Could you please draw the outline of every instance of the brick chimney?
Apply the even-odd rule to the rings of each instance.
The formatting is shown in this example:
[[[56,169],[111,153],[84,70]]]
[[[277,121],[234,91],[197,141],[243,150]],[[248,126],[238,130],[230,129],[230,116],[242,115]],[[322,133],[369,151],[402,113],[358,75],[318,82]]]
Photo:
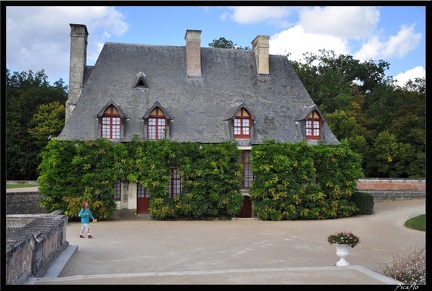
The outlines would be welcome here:
[[[255,56],[257,66],[258,74],[269,74],[269,36],[262,35],[258,35],[252,42],[252,45]]]
[[[202,77],[201,68],[200,44],[201,38],[200,40],[201,30],[187,30],[185,36],[186,43],[187,65],[187,77]]]
[[[70,38],[71,36],[70,49],[70,63],[69,86],[69,92],[68,99],[66,103],[65,122],[69,119],[70,115],[74,109],[79,98],[82,90],[84,77],[84,72],[86,64],[87,52],[87,39],[88,35],[87,26],[80,24],[70,24],[71,29]]]

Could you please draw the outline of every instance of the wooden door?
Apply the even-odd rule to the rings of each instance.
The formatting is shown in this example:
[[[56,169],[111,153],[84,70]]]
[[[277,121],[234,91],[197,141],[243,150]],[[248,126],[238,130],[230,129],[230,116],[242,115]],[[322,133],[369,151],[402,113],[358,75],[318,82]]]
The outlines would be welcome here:
[[[150,203],[150,199],[147,191],[139,184],[138,183],[137,192],[137,214],[148,214],[149,212]]]
[[[243,205],[239,214],[236,215],[236,217],[241,218],[252,218],[252,205],[251,201],[250,196],[244,196]]]

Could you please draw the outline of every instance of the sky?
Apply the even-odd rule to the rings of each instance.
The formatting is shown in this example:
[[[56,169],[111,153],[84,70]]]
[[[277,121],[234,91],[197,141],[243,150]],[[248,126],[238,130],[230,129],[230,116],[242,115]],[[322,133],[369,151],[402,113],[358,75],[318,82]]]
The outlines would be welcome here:
[[[185,46],[185,34],[188,29],[201,30],[201,47],[209,47],[210,43],[222,37],[242,47],[253,48],[251,43],[257,35],[269,35],[270,54],[289,55],[289,60],[302,61],[306,52],[320,55],[319,50],[333,51],[337,55],[349,55],[362,62],[384,60],[390,64],[389,70],[385,71],[386,77],[393,77],[401,87],[410,79],[425,78],[426,58],[426,3],[416,2],[417,6],[397,6],[398,2],[391,2],[396,6],[218,6],[213,2],[200,2],[211,6],[76,6],[67,2],[52,2],[67,6],[6,6],[6,17],[2,17],[2,25],[6,25],[6,67],[12,72],[26,72],[30,70],[34,73],[44,70],[49,82],[53,83],[61,78],[69,86],[70,23],[86,25],[88,30],[87,65],[94,65],[105,42],[114,42],[155,45]],[[382,5],[387,2],[377,2]]]

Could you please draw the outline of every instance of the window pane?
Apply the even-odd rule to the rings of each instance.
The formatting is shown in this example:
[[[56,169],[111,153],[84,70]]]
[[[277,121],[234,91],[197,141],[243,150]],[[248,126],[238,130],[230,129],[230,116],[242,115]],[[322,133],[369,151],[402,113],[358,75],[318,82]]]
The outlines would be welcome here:
[[[119,201],[121,198],[121,180],[117,180],[114,185],[114,199]]]
[[[115,139],[119,139],[120,137],[120,126],[113,126],[112,131],[112,137],[110,138]]]
[[[142,185],[138,183],[137,186],[138,184],[137,192],[137,196],[140,198],[148,198],[148,196],[147,192],[143,187]]]
[[[168,187],[169,197],[173,198],[178,197],[180,196],[181,192],[181,178],[179,174],[178,169],[171,169],[170,183],[169,183]]]
[[[250,163],[250,159],[251,151],[242,151],[241,162],[243,166],[243,170],[242,174],[243,178],[243,183],[242,187],[245,188],[249,188],[251,187],[251,183],[254,177],[252,171],[252,167]]]
[[[148,129],[148,138],[152,140],[155,140],[156,138],[156,128],[153,126],[149,126]]]
[[[110,129],[109,125],[102,125],[102,137],[107,138],[111,137],[109,136],[110,134]]]

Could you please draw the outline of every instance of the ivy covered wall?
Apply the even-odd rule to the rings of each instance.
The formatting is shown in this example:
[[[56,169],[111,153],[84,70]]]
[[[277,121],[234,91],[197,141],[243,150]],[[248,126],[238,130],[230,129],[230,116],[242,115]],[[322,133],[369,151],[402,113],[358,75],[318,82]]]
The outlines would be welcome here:
[[[42,161],[38,168],[39,174],[39,190],[42,195],[41,206],[49,212],[59,209],[72,220],[77,220],[82,201],[87,200],[94,216],[101,220],[108,219],[116,209],[113,184],[118,179],[139,183],[146,189],[150,197],[150,213],[153,219],[162,220],[187,218],[192,219],[206,219],[234,216],[240,212],[243,202],[243,196],[240,192],[242,176],[240,158],[241,152],[234,143],[228,142],[217,144],[181,143],[167,140],[149,141],[135,139],[129,143],[114,143],[106,139],[100,139],[89,141],[59,141],[54,138],[48,143],[42,155]],[[312,145],[305,143],[285,143],[257,145],[252,147],[251,159],[252,169],[255,177],[250,192],[255,214],[263,220],[322,219],[352,216],[357,209],[350,198],[356,187],[356,180],[362,177],[359,157],[350,150],[346,141],[334,146]],[[167,189],[170,179],[170,168],[178,168],[182,181],[182,191],[180,197],[170,198]]]

